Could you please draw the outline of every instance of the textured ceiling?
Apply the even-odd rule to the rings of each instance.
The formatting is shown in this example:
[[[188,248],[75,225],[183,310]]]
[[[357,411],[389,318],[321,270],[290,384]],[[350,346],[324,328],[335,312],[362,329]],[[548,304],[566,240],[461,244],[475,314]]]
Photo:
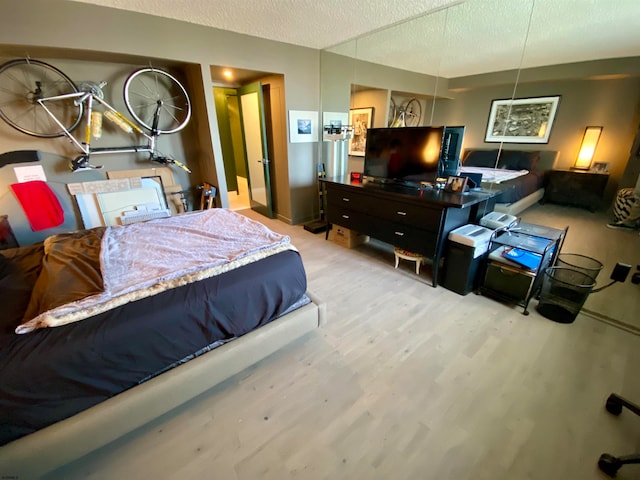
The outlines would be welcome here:
[[[328,48],[332,51],[361,59],[412,71],[444,76],[449,78],[511,69],[610,58],[640,56],[640,0],[466,0],[275,0],[74,0],[88,3],[165,17],[316,49]]]

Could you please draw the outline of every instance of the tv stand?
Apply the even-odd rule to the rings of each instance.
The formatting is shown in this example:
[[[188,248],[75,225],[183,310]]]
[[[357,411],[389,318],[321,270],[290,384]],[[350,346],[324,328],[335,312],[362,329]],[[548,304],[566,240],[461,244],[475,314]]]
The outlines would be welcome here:
[[[495,201],[496,192],[473,192],[465,194],[446,192],[440,189],[424,189],[399,185],[393,182],[384,183],[371,181],[352,182],[346,177],[327,179],[320,179],[326,187],[327,203],[327,224],[326,239],[332,224],[340,225],[392,245],[424,256],[433,260],[432,286],[437,287],[439,270],[448,233],[458,227],[470,223],[474,223],[485,214],[492,211]]]

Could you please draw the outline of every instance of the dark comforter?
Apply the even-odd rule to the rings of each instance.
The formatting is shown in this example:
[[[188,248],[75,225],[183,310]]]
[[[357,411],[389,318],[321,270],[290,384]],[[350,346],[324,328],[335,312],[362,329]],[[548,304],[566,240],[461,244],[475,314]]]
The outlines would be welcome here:
[[[12,332],[26,308],[30,290],[38,277],[43,250],[39,245],[5,252],[0,258],[3,312],[11,312],[10,316],[3,317],[3,329],[0,335],[0,445],[80,412],[149,378],[192,356],[238,337],[271,321],[305,300],[306,276],[299,253],[294,250],[286,250],[218,275],[164,291],[159,294],[128,303],[78,322],[52,328],[39,329],[21,336]]]

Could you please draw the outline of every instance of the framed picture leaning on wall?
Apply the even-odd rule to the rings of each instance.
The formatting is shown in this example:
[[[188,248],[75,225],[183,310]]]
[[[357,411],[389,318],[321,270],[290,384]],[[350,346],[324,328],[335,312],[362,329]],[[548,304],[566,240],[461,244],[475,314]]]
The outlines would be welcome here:
[[[545,97],[493,100],[491,106],[486,133],[485,142],[526,143],[548,143],[549,138],[560,99],[560,96],[550,96]]]
[[[468,178],[460,176],[448,176],[444,189],[447,192],[459,193],[463,193],[467,185]]]
[[[354,132],[353,138],[349,142],[349,155],[358,156],[365,156],[366,137],[367,131],[372,126],[374,109],[373,107],[364,108],[351,109],[349,113],[349,125],[353,126]]]

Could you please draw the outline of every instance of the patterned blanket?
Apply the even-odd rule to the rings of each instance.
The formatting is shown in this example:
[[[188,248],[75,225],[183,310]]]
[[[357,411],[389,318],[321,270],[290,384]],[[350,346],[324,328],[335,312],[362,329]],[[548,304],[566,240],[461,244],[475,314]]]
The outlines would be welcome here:
[[[27,333],[35,329],[58,326],[84,319],[132,301],[151,296],[176,287],[214,276],[288,249],[295,249],[290,243],[290,238],[273,232],[265,226],[242,215],[223,209],[211,209],[177,216],[124,226],[109,227],[100,230],[99,248],[87,248],[98,242],[90,239],[96,236],[96,230],[90,230],[82,236],[75,234],[49,237],[45,242],[44,267],[33,291],[31,301],[23,323],[16,328],[16,333]],[[66,296],[51,294],[55,292],[85,292],[78,298],[60,305],[57,299]],[[64,258],[64,268],[47,267],[46,262],[62,264]],[[95,265],[99,265],[101,279],[95,280]],[[99,261],[91,258],[93,249],[99,256]]]

